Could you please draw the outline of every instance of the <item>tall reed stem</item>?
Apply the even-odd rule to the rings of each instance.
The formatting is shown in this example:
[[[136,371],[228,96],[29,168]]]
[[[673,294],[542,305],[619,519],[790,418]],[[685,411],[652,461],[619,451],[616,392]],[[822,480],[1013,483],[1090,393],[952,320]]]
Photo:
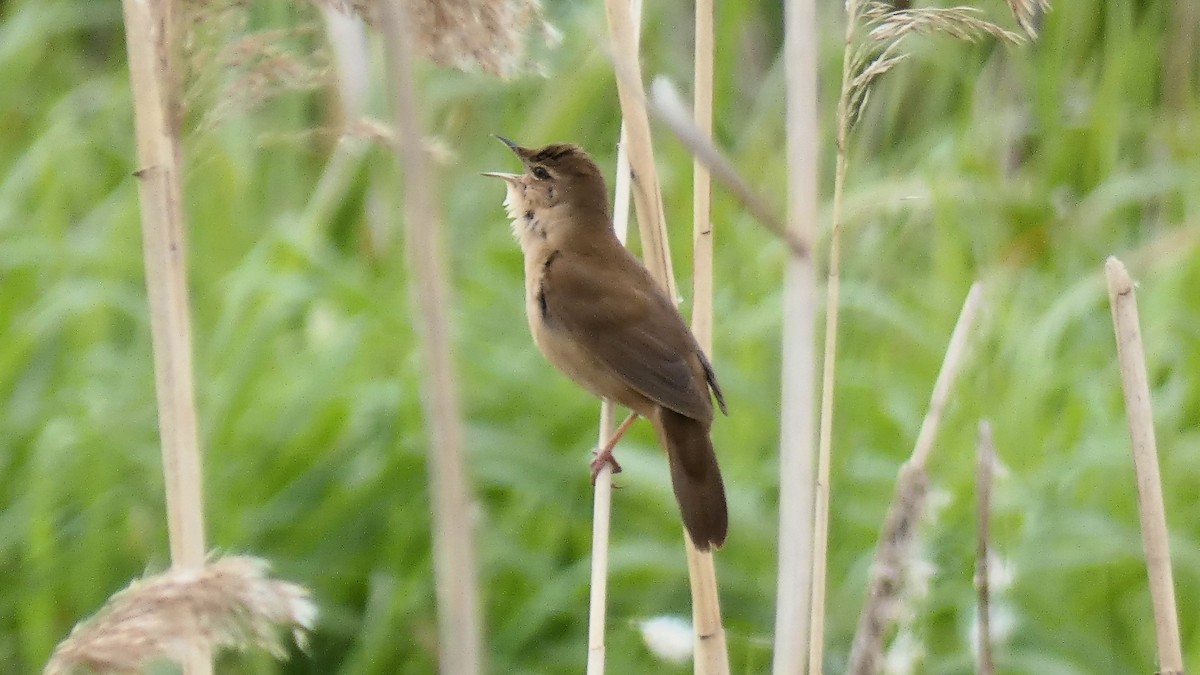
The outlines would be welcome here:
[[[605,669],[606,653],[605,637],[609,538],[611,521],[612,467],[608,462],[601,467],[594,483],[592,552],[589,609],[589,648],[586,675],[602,675]],[[622,121],[620,132],[614,184],[614,230],[622,245],[627,242],[631,195],[631,175],[628,148],[628,133],[626,123]],[[606,447],[614,428],[615,404],[605,399],[601,404],[599,420],[598,447]],[[631,13],[633,20],[635,45],[640,42],[642,0],[631,0]]]
[[[724,674],[729,672],[727,645],[722,622],[712,554],[696,551],[685,533],[693,605],[694,647],[694,670],[696,674]],[[711,182],[706,166],[697,157],[693,163],[693,298],[692,329],[702,350],[710,356],[713,352],[713,224],[711,220]],[[713,113],[713,73],[714,51],[713,0],[697,0],[695,7],[694,116],[696,127],[704,137],[711,138]]]
[[[460,406],[451,349],[452,334],[447,321],[453,299],[446,279],[439,210],[435,196],[435,181],[422,145],[422,131],[411,53],[410,21],[406,20],[409,0],[386,0],[380,3],[381,28],[386,44],[398,143],[398,159],[404,168],[404,211],[408,258],[414,302],[419,311],[419,341],[424,363],[423,386],[427,422],[429,482],[433,500],[433,545],[439,631],[439,669],[453,675],[473,675],[483,672],[483,642],[467,477],[463,453]]]
[[[788,259],[784,277],[783,335],[780,448],[780,505],[773,675],[797,675],[805,672],[805,661],[810,638],[811,564],[813,557],[813,435],[815,367],[814,323],[816,299],[815,274],[811,253],[815,232],[817,201],[817,155],[819,147],[817,120],[817,51],[816,9],[814,0],[788,0],[785,5],[785,57],[788,187],[788,234],[798,243],[793,247],[796,254]]]
[[[631,165],[633,198],[638,221],[644,260],[650,273],[672,299],[678,297],[669,250],[660,189],[654,160],[646,101],[638,55],[637,35],[627,0],[605,0],[619,100],[628,135],[627,142]],[[699,552],[685,532],[684,538],[692,593],[694,624],[697,638],[694,665],[697,673],[721,675],[728,672],[728,660],[720,617],[716,576],[711,551]]]
[[[1183,675],[1184,671],[1170,555],[1169,543],[1147,373],[1134,286],[1125,266],[1116,257],[1109,257],[1105,266],[1131,440],[1141,526],[1155,626],[1159,675]]]
[[[810,625],[809,673],[820,673],[823,659],[825,603],[827,580],[828,534],[835,379],[840,298],[840,246],[843,223],[843,202],[848,156],[849,108],[852,77],[851,68],[854,35],[858,20],[858,0],[846,0],[846,23],[843,50],[841,85],[837,109],[836,158],[826,295],[826,310],[817,471],[815,491],[813,550],[813,584]]]
[[[143,0],[123,0],[127,45],[134,105],[138,161],[139,192],[147,288],[154,357],[158,411],[172,566],[176,568],[199,568],[204,564],[205,550],[202,491],[203,485],[194,392],[188,292],[186,282],[186,256],[178,126],[180,99],[175,67],[176,20],[174,3]],[[211,653],[197,646],[183,665],[186,675],[203,675],[212,672]]]

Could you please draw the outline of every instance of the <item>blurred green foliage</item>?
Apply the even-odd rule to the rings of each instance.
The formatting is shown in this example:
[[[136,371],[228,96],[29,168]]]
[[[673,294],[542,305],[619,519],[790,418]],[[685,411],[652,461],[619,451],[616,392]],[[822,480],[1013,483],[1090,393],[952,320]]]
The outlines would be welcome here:
[[[1137,278],[1166,491],[1186,659],[1200,660],[1200,500],[1200,115],[1196,93],[1197,49],[1179,20],[1191,0],[1060,0],[1046,17],[1040,41],[1022,48],[916,39],[916,56],[880,83],[853,138],[848,192],[832,511],[827,672],[842,673],[876,536],[899,464],[911,449],[951,327],[972,279],[988,284],[989,316],[944,421],[932,465],[944,505],[923,529],[922,552],[935,569],[926,593],[913,595],[902,629],[924,651],[915,673],[972,673],[975,430],[979,417],[991,418],[1004,468],[996,489],[994,546],[1011,571],[1011,583],[995,592],[1011,627],[996,650],[1000,672],[1051,675],[1152,672],[1154,646],[1114,343],[1101,272],[1105,254],[1121,255]],[[330,92],[318,87],[204,124],[215,99],[198,95],[187,122],[185,193],[208,533],[213,549],[264,555],[281,575],[313,588],[322,613],[310,652],[280,666],[259,655],[222,656],[219,673],[433,673],[435,630],[422,418],[392,154],[378,146],[350,156],[345,190],[317,190],[334,148],[328,136],[307,131],[330,124]],[[10,0],[0,4],[0,346],[0,673],[36,673],[57,641],[132,578],[168,564],[148,322],[141,262],[131,111],[119,2]],[[601,3],[554,2],[548,7],[566,42],[543,56],[550,75],[505,82],[425,67],[422,83],[427,124],[454,154],[440,170],[445,236],[452,252],[457,360],[462,379],[491,672],[579,673],[585,660],[591,498],[586,469],[597,403],[546,365],[530,343],[522,311],[521,262],[499,205],[503,190],[476,173],[514,165],[491,132],[532,144],[570,139],[586,146],[611,172],[619,117],[609,65],[597,43],[605,31]],[[718,189],[715,362],[732,411],[713,428],[731,496],[731,537],[717,558],[734,673],[767,672],[773,623],[776,510],[780,287],[785,250]],[[638,428],[621,452],[623,489],[614,496],[609,672],[664,670],[640,642],[637,619],[690,612],[679,524],[662,459],[647,429]],[[746,176],[782,208],[784,177],[780,8],[774,3],[718,3],[716,135]],[[687,83],[691,73],[690,4],[648,3],[644,69]],[[690,158],[661,133],[657,145],[680,286],[688,294]],[[319,15],[305,3],[265,0],[249,7],[250,28],[313,27],[285,40],[300,54],[317,48]],[[821,3],[822,123],[829,137],[841,50],[838,3]],[[823,195],[829,193],[832,142],[821,147]],[[1182,48],[1190,69],[1166,68]]]

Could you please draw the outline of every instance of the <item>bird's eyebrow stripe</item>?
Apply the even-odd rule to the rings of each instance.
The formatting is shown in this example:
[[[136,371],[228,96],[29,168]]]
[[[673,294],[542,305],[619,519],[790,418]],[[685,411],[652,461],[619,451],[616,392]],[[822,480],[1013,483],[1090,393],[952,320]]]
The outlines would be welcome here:
[[[573,152],[573,148],[558,146],[550,146],[540,152],[531,159],[535,161],[557,160]]]

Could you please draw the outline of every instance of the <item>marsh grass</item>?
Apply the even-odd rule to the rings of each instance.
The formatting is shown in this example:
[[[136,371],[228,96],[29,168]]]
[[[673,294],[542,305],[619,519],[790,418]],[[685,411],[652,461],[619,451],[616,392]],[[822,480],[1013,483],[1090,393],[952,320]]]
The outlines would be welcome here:
[[[911,632],[925,647],[928,673],[971,668],[964,630],[974,609],[974,421],[988,415],[1010,474],[994,490],[993,542],[1011,556],[1016,576],[1008,595],[1018,626],[997,659],[997,670],[1065,675],[1144,671],[1154,652],[1111,327],[1098,262],[1115,251],[1139,274],[1140,305],[1184,635],[1200,594],[1200,508],[1190,496],[1200,478],[1196,425],[1199,327],[1191,297],[1200,283],[1200,213],[1190,191],[1200,180],[1195,94],[1181,108],[1162,108],[1156,46],[1171,23],[1168,4],[1115,0],[1098,17],[1095,3],[1061,1],[1042,23],[1039,40],[1019,62],[990,46],[943,42],[878,81],[858,123],[845,197],[845,235],[856,243],[843,261],[837,443],[849,449],[831,458],[833,494],[855,495],[831,510],[826,672],[842,672],[886,500],[922,414],[962,292],[978,275],[995,299],[979,340],[992,357],[974,364],[947,410],[933,480],[953,497],[939,522],[925,533],[941,576]],[[356,179],[328,195],[328,220],[311,238],[297,228],[328,158],[323,144],[294,140],[261,146],[260,137],[327,125],[319,100],[297,92],[186,138],[198,407],[209,472],[209,538],[217,547],[261,553],[285,576],[311,588],[323,611],[307,655],[280,665],[238,654],[221,661],[222,672],[432,673],[436,649],[428,503],[407,274],[398,245],[368,255],[367,212],[399,203],[395,193],[368,193]],[[0,566],[12,580],[0,598],[0,671],[35,672],[71,626],[149,566],[166,567],[148,332],[130,157],[130,105],[120,52],[119,12],[107,3],[17,1],[5,4],[1,45],[0,192]],[[500,85],[484,78],[419,68],[432,128],[457,151],[441,172],[451,276],[462,301],[456,313],[470,477],[476,482],[481,582],[490,589],[484,610],[495,671],[577,672],[584,652],[591,494],[577,450],[595,444],[595,403],[540,361],[520,314],[521,272],[494,186],[475,177],[510,160],[487,133],[583,143],[611,168],[618,127],[610,64],[584,41],[567,40],[547,68],[570,77],[570,96],[536,78]],[[786,249],[718,188],[712,214],[724,233],[714,259],[717,366],[736,413],[713,427],[730,490],[733,537],[719,560],[732,673],[768,670],[773,616],[762,581],[774,576],[780,295]],[[643,647],[634,619],[688,612],[677,520],[662,459],[644,431],[624,447],[625,485],[613,512],[626,526],[611,542],[611,617],[607,656],[611,673],[664,668]],[[774,15],[756,4],[718,4],[715,43],[731,53],[761,56],[755,79],[717,67],[715,137],[748,181],[783,207],[782,76],[775,58]],[[691,20],[677,6],[655,4],[646,16],[646,70],[678,74],[668,28]],[[666,194],[687,195],[691,156],[665,141],[658,159]],[[604,17],[592,5],[549,8],[565,35],[584,35]],[[355,176],[390,176],[395,170],[391,151],[370,145],[351,167]],[[251,27],[277,28],[301,2],[254,2]],[[822,82],[835,78],[839,36],[821,31]],[[664,201],[670,222],[687,222],[690,198]],[[686,252],[686,227],[671,242]]]

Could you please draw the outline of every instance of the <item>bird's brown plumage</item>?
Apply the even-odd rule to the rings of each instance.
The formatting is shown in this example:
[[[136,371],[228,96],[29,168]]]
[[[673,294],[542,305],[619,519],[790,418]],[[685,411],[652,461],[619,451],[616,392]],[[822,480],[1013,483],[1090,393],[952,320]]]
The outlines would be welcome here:
[[[728,524],[724,488],[709,435],[713,415],[710,388],[723,412],[726,407],[713,370],[676,308],[640,262],[628,252],[615,235],[609,214],[607,188],[596,164],[578,146],[558,144],[536,149],[523,148],[504,139],[526,166],[523,174],[487,174],[503,178],[509,187],[505,203],[525,257],[526,311],[534,341],[552,364],[594,395],[615,401],[651,421],[667,455],[675,494],[688,532],[699,549],[722,545],[726,537]]]

